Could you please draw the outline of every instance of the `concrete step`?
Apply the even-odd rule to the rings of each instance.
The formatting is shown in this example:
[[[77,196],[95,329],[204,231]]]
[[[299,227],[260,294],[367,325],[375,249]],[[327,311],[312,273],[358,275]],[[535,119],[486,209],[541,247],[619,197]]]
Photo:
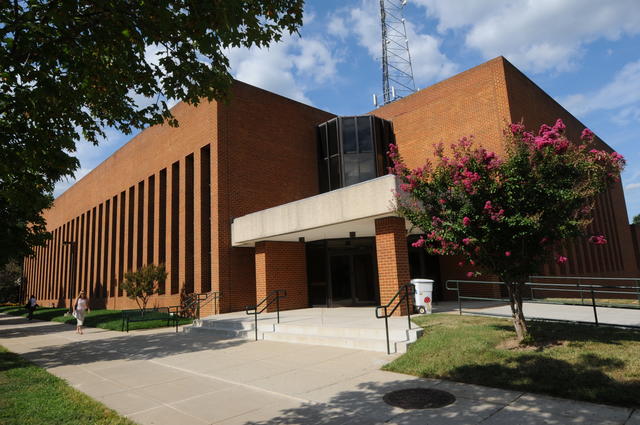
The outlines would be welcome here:
[[[375,339],[386,339],[386,332],[384,327],[380,328],[360,328],[332,326],[313,326],[286,324],[275,324],[275,331],[279,333],[298,334],[325,336],[330,336],[354,338]],[[422,329],[418,328],[410,330],[405,328],[401,329],[389,329],[389,336],[390,340],[400,341],[409,339],[415,341],[422,333]]]
[[[186,333],[195,333],[203,335],[207,335],[216,338],[225,338],[229,339],[231,338],[250,339],[254,339],[254,334],[253,330],[230,330],[218,329],[206,327],[194,326],[192,325],[183,327],[183,331]]]
[[[254,329],[253,322],[232,320],[201,319],[201,320],[194,321],[194,326],[213,329],[228,330],[250,330]]]
[[[184,326],[184,332],[196,332],[209,335],[230,338],[235,338],[254,339],[255,335],[253,322],[234,320],[208,319],[195,320],[191,326]],[[261,334],[267,332],[274,332],[274,324],[258,324],[258,338],[261,339]]]
[[[387,352],[385,339],[358,338],[334,336],[296,334],[292,334],[276,332],[262,334],[262,339],[266,340],[291,343],[330,346],[380,352]],[[390,349],[391,353],[398,353],[395,342],[390,341]]]
[[[274,322],[258,323],[258,339],[282,342],[329,346],[383,352],[387,351],[385,328],[325,326],[283,323],[277,324]],[[184,331],[208,335],[217,338],[241,338],[250,340],[255,339],[254,322],[249,320],[208,318],[194,321],[193,325],[184,327]],[[409,345],[417,340],[424,331],[420,328],[409,329],[396,327],[389,330],[389,345],[391,353],[404,353]]]

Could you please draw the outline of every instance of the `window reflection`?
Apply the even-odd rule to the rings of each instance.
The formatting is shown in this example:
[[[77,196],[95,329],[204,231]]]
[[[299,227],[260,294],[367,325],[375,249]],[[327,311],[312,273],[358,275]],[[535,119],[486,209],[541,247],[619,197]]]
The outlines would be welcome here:
[[[372,116],[361,116],[357,117],[338,117],[318,126],[318,161],[320,193],[372,179],[385,174],[389,162],[386,156],[389,143],[393,143],[393,134],[391,122]]]
[[[355,119],[351,118],[341,118],[342,130],[342,137],[343,153],[357,153],[356,133],[355,124]]]
[[[358,139],[358,145],[360,153],[367,152],[373,152],[373,143],[371,123],[371,117],[357,117]]]

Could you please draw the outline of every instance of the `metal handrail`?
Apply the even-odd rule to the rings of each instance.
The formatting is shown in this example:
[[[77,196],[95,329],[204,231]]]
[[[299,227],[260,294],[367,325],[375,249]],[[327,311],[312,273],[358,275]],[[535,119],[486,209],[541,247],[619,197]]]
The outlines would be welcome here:
[[[200,319],[201,308],[205,306],[215,300],[214,314],[219,313],[219,301],[221,297],[221,291],[212,291],[206,294],[199,294],[197,309],[197,318]],[[203,295],[206,297],[202,298]]]
[[[584,304],[584,294],[585,290],[590,296],[594,314],[594,322],[597,327],[599,324],[597,310],[596,294],[607,294],[636,295],[640,298],[640,287],[629,285],[615,285],[583,284],[581,280],[594,281],[600,280],[613,281],[640,281],[635,278],[608,278],[586,277],[570,277],[532,276],[528,280],[537,279],[568,279],[577,280],[577,283],[554,283],[524,282],[523,285],[531,290],[531,298],[523,298],[523,301],[544,304],[555,304],[574,305],[576,303],[548,301],[539,298],[535,298],[534,291],[580,293],[583,306]],[[448,290],[457,291],[459,314],[462,315],[462,300],[510,301],[506,298],[495,298],[461,295],[461,284],[500,285],[505,285],[505,282],[495,281],[451,280],[447,280],[444,287]],[[608,304],[600,304],[600,306],[637,309],[640,307],[624,305]],[[615,289],[627,289],[623,291],[616,291]],[[602,290],[604,289],[613,289],[615,290]],[[629,325],[628,327],[637,327]]]
[[[386,339],[387,349],[387,354],[390,354],[389,332],[388,319],[404,301],[406,303],[408,326],[411,330],[411,313],[410,296],[414,294],[415,287],[412,283],[402,285],[396,293],[386,305],[380,305],[375,308],[375,315],[377,319],[385,318]],[[400,297],[395,306],[389,313],[388,309],[398,297]],[[383,315],[380,314],[380,310],[384,311]]]
[[[272,291],[262,300],[257,304],[253,306],[246,306],[245,309],[246,314],[249,315],[253,314],[254,316],[255,340],[258,341],[258,330],[257,319],[258,315],[265,311],[271,304],[276,303],[277,323],[280,324],[280,299],[286,298],[287,294],[286,290],[282,289],[277,289]]]
[[[218,291],[213,291],[205,293],[193,293],[188,295],[185,299],[190,300],[180,305],[174,305],[168,307],[172,313],[178,315],[182,312],[189,311],[193,307],[197,308],[196,309],[195,319],[200,319],[200,315],[201,307],[205,306],[210,302],[214,300],[218,301],[221,297],[221,293]]]

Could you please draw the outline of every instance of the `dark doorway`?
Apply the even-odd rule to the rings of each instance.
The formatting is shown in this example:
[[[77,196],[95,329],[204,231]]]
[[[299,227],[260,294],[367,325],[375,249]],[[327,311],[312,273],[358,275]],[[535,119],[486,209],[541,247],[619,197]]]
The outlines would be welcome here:
[[[351,262],[351,256],[347,255],[333,255],[330,257],[331,295],[331,300],[333,305],[351,305],[353,302],[353,295],[352,291],[353,281],[353,272]]]
[[[347,306],[370,305],[376,304],[378,299],[376,262],[375,257],[375,246],[373,238],[346,239],[318,241],[307,243],[307,258],[310,306]]]
[[[336,306],[371,305],[376,302],[375,289],[375,282],[373,258],[373,252],[359,252],[359,250],[353,250],[330,254],[330,261],[331,299],[331,305]]]

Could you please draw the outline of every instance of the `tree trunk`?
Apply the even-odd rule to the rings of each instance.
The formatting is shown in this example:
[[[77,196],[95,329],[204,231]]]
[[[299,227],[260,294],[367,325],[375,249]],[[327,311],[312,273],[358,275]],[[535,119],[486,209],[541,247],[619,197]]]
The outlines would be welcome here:
[[[508,291],[513,322],[516,332],[518,341],[521,342],[526,339],[529,335],[522,307],[522,302],[521,283],[517,282],[505,282]]]

